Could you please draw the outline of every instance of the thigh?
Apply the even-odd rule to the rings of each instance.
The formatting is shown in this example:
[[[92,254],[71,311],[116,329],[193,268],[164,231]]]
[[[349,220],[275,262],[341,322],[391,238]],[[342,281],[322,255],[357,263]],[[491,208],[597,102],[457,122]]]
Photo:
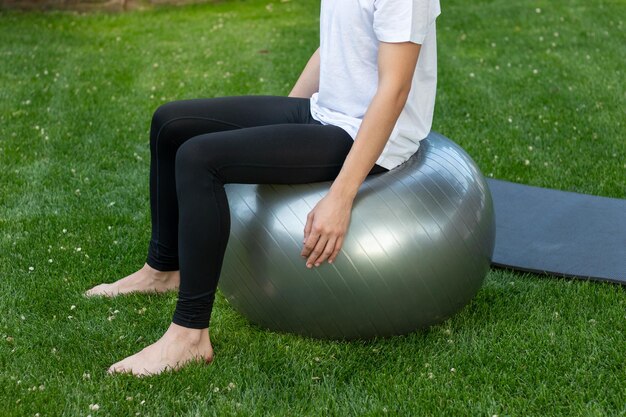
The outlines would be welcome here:
[[[176,101],[165,104],[158,108],[153,117],[153,132],[158,136],[162,135],[163,130],[175,130],[176,136],[187,138],[205,133],[259,126],[288,123],[295,123],[306,124],[310,123],[321,124],[310,116],[310,99],[279,96],[234,96]]]
[[[182,145],[176,158],[184,159],[176,163],[189,164],[189,159],[197,160],[199,166],[208,169],[224,183],[274,183],[281,184],[314,182],[334,179],[342,168],[343,163],[353,144],[353,140],[345,130],[333,125],[309,124],[279,124],[268,126],[262,126],[205,134],[193,137]],[[383,168],[375,165],[371,173],[387,171]]]

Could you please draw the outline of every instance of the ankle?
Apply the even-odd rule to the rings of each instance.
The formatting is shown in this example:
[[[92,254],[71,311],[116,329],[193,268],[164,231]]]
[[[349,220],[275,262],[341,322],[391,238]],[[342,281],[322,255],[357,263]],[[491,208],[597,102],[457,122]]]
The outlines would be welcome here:
[[[178,277],[179,275],[179,270],[171,271],[160,271],[156,269],[145,263],[142,269],[143,271],[152,281],[161,283],[162,282],[167,282]]]
[[[188,343],[195,344],[200,344],[206,341],[209,341],[209,333],[207,328],[203,329],[187,328],[174,323],[171,323],[166,333],[169,333],[174,339]]]

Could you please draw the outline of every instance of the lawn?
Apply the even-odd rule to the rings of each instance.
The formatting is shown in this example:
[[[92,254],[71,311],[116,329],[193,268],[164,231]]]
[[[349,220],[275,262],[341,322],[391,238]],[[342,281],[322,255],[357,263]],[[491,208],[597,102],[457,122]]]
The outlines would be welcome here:
[[[363,342],[328,342],[266,331],[248,324],[218,293],[210,331],[217,358],[211,366],[192,365],[176,373],[140,379],[126,375],[108,376],[105,368],[160,337],[170,321],[177,295],[134,295],[112,299],[85,299],[81,293],[95,284],[124,276],[144,265],[150,230],[148,181],[149,159],[148,131],[151,114],[159,104],[176,99],[249,94],[287,95],[318,41],[319,0],[249,0],[112,14],[47,13],[0,11],[0,415],[18,416],[313,415],[626,416],[626,294],[621,286],[492,269],[476,298],[459,314],[440,325],[405,336]],[[451,138],[469,152],[486,176],[551,188],[626,199],[625,97],[626,9],[622,1],[445,1],[438,22],[439,86],[433,129]]]

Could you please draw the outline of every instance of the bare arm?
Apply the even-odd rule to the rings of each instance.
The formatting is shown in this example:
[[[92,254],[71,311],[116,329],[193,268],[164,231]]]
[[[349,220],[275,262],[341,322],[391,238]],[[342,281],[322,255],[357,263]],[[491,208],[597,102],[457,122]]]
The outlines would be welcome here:
[[[395,43],[380,42],[378,62],[379,76],[377,92],[370,103],[356,137],[355,142],[346,158],[339,174],[331,186],[330,193],[348,199],[353,200],[359,188],[383,150],[402,110],[407,100],[421,45],[409,42]]]
[[[409,95],[412,80],[421,46],[410,42],[394,43],[380,42],[378,54],[378,84],[377,91],[370,103],[354,142],[344,162],[341,170],[331,186],[329,191],[318,203],[308,215],[304,231],[304,246],[301,254],[306,260],[307,268],[318,266],[327,259],[331,264],[340,251],[349,223],[353,201],[362,183],[380,155],[386,144]]]
[[[315,92],[319,91],[320,63],[319,47],[313,54],[307,63],[299,78],[294,86],[288,96],[293,97],[310,98]]]

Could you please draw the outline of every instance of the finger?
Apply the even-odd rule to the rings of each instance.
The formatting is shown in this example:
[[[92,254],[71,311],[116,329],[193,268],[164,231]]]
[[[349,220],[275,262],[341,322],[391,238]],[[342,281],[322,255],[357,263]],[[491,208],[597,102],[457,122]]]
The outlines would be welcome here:
[[[309,257],[311,253],[314,249],[316,246],[321,235],[313,233],[310,233],[306,240],[305,240],[303,248],[301,254],[304,257]]]
[[[315,246],[315,247],[308,257],[307,261],[306,262],[306,266],[311,269],[314,263],[314,262],[319,256],[323,251],[326,245],[326,243],[328,239],[325,235],[321,235]]]
[[[304,230],[304,238],[303,243],[305,243],[311,231],[313,219],[313,213],[312,211],[308,213],[307,218],[307,219]]]
[[[344,240],[343,236],[339,236],[335,244],[335,247],[333,252],[329,258],[329,263],[333,263],[334,261],[338,255],[342,247],[343,241]]]
[[[314,263],[316,267],[321,265],[333,252],[335,247],[335,243],[337,239],[335,236],[331,236],[328,240],[323,251],[319,257],[314,261]]]

